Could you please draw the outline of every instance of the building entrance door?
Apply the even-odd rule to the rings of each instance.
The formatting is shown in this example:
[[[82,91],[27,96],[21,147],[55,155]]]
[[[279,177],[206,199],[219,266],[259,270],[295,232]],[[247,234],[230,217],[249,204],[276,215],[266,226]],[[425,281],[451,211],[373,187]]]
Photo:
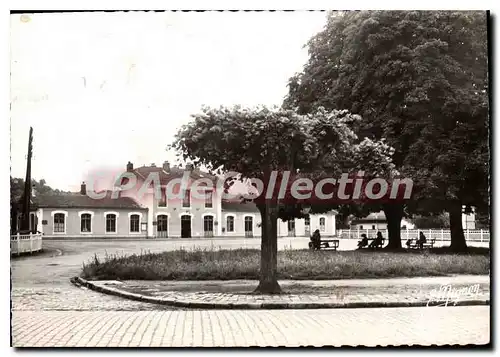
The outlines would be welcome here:
[[[190,238],[191,236],[191,216],[187,215],[182,215],[181,218],[181,237],[184,238]]]

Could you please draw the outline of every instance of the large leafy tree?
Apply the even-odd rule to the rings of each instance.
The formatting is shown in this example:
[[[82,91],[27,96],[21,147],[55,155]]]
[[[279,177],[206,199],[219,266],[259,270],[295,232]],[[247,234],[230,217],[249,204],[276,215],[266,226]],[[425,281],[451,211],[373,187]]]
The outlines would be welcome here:
[[[373,175],[388,172],[392,169],[391,159],[392,149],[385,143],[367,139],[360,142],[350,126],[361,118],[346,111],[326,111],[320,108],[310,115],[299,115],[293,110],[263,107],[250,109],[236,106],[229,108],[203,108],[201,113],[193,115],[194,119],[179,130],[171,147],[181,153],[184,159],[203,165],[212,171],[225,172],[238,172],[242,179],[260,179],[264,184],[262,198],[267,190],[273,171],[281,174],[286,171],[313,178],[334,175],[346,170],[350,171],[361,166],[370,167]],[[262,218],[260,282],[257,291],[264,293],[280,293],[280,288],[277,279],[277,217],[286,218],[301,216],[301,201],[296,205],[289,201],[284,205],[280,205],[275,194],[268,199],[255,199]],[[318,210],[327,210],[332,208],[326,205],[316,205]],[[279,180],[275,192],[279,186]]]
[[[462,250],[466,248],[461,221],[462,207],[476,206],[485,211],[488,205],[488,97],[486,13],[458,11],[363,11],[355,12],[330,13],[325,29],[309,40],[310,57],[302,72],[291,78],[285,107],[297,109],[299,113],[308,113],[319,107],[346,109],[363,117],[356,130],[363,136],[385,139],[396,150],[392,160],[402,174],[415,179],[414,202],[405,208],[410,211],[449,211],[453,249]],[[400,223],[405,211],[402,204],[389,204],[383,206],[388,222],[390,248],[401,248]]]

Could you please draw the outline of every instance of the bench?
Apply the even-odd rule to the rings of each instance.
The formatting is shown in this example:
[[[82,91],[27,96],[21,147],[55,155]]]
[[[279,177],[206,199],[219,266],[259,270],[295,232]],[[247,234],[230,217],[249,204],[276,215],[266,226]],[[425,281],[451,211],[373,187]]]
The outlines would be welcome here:
[[[410,239],[409,245],[406,246],[410,249],[420,249],[420,245],[418,244],[416,239]],[[435,243],[436,239],[430,239],[432,240],[428,240],[427,242],[422,244],[422,248],[424,249],[428,249],[433,248],[433,247]]]
[[[436,239],[431,239],[431,240],[426,242],[426,243],[423,244],[423,248],[428,248],[426,249],[432,248],[433,248],[433,247],[435,243]]]
[[[374,247],[370,247],[370,244],[377,238],[368,238],[368,245],[365,246],[358,249],[368,248],[371,249]],[[383,248],[383,247],[385,243],[385,238],[382,238],[382,242],[378,244],[375,248],[376,249]]]
[[[337,239],[321,239],[320,242],[320,249],[332,249],[337,250],[337,249],[339,246],[339,240]],[[313,244],[313,242],[309,242],[309,249],[314,249]]]

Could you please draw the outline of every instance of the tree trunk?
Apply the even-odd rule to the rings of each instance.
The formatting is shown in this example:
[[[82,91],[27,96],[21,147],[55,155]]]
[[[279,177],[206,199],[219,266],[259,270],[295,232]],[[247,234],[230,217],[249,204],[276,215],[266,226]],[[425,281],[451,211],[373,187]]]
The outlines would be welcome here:
[[[255,292],[267,294],[278,294],[282,292],[277,280],[277,226],[278,208],[276,202],[267,199],[266,202],[258,205],[262,220],[261,247],[260,281],[258,286],[255,291]]]
[[[403,217],[403,205],[399,204],[389,204],[382,206],[386,217],[388,233],[388,244],[385,249],[394,250],[398,250],[402,249],[401,242],[401,221]]]
[[[450,205],[449,209],[450,221],[451,245],[451,250],[455,252],[463,252],[467,251],[467,247],[464,233],[462,223],[462,206],[460,202],[455,202]]]

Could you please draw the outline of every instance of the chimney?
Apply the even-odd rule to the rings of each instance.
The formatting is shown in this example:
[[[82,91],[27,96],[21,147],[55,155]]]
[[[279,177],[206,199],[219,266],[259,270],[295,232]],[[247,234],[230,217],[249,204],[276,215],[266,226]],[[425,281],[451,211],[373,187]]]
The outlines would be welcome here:
[[[85,182],[82,182],[81,187],[80,194],[82,195],[86,195],[86,186]]]
[[[164,161],[163,165],[163,169],[167,172],[171,171],[170,170],[170,163],[168,161]]]
[[[129,161],[126,167],[127,167],[127,172],[132,172],[133,170],[133,164]]]
[[[193,164],[186,164],[185,171],[193,171]]]
[[[31,193],[32,197],[36,197],[36,192],[35,185],[32,185],[32,188]]]

